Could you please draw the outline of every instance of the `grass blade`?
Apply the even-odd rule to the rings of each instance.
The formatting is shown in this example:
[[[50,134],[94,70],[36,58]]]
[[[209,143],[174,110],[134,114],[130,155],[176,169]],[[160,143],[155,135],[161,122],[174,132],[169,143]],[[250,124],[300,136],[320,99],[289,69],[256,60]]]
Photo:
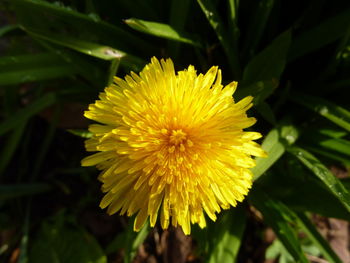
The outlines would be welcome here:
[[[285,150],[285,149],[284,145],[280,142],[280,137],[279,133],[277,129],[272,129],[268,134],[262,144],[262,148],[267,152],[268,156],[267,158],[256,158],[256,165],[255,167],[251,169],[254,175],[254,180],[256,180],[275,163],[283,154]]]
[[[343,155],[333,151],[328,150],[318,147],[309,146],[305,146],[304,148],[312,152],[323,156],[330,159],[344,164],[350,166],[350,159],[347,157]]]
[[[286,63],[287,53],[290,45],[291,39],[291,34],[290,30],[283,33],[274,40],[273,40],[271,44],[253,58],[247,65],[244,70],[243,76],[243,80],[245,84],[250,84],[257,81],[266,80],[279,79],[284,69]]]
[[[18,197],[37,194],[43,193],[49,191],[51,188],[51,186],[47,184],[41,183],[34,183],[30,184],[25,184],[5,185],[0,185],[0,200],[5,200]]]
[[[126,251],[128,260],[125,259],[124,262],[129,263],[127,262],[132,262],[136,254],[137,250],[139,247],[144,241],[148,235],[150,230],[149,225],[150,224],[146,223],[141,230],[137,233],[133,232],[133,236],[132,234],[133,239],[130,239],[130,246],[127,246]]]
[[[52,93],[48,93],[43,96],[30,104],[24,108],[20,110],[19,110],[10,117],[4,120],[0,125],[0,135],[2,135],[7,132],[15,128],[19,124],[24,122],[32,116],[40,112],[41,111],[54,103],[56,99],[55,95]]]
[[[12,32],[11,31],[19,28],[18,25],[7,25],[0,28],[0,37],[1,37],[8,33],[8,32]]]
[[[320,179],[328,189],[343,205],[347,210],[350,214],[350,194],[340,181],[340,180],[333,175],[317,158],[310,153],[303,149],[298,147],[289,147],[287,151],[292,154],[298,159]]]
[[[266,194],[256,187],[255,187],[254,191],[249,195],[249,199],[250,203],[254,206],[263,214],[264,220],[274,231],[277,236],[291,255],[292,255],[296,262],[300,262],[305,263],[309,262],[302,251],[299,240],[298,239],[296,230],[290,226],[295,224],[294,214],[284,205],[282,203],[272,199],[267,196]]]
[[[11,160],[18,146],[26,126],[26,121],[22,122],[24,123],[21,123],[15,128],[13,133],[9,135],[9,139],[6,142],[1,152],[0,157],[0,178],[4,172],[8,164]]]
[[[341,13],[323,22],[314,28],[310,30],[303,33],[293,41],[290,52],[289,53],[288,60],[291,61],[303,56],[308,53],[316,50],[342,37],[346,33],[350,23],[349,16],[350,18],[350,8]],[[325,32],[327,32],[327,37],[325,37]]]
[[[67,36],[67,30],[69,35],[86,42],[103,43],[106,45],[114,47],[119,50],[123,50],[127,52],[136,51],[142,54],[146,52],[153,54],[155,53],[154,47],[147,42],[140,38],[123,30],[120,28],[102,21],[97,17],[79,13],[71,8],[41,0],[12,0],[11,3],[13,5],[20,24],[24,29],[31,31],[39,32],[43,34],[56,34],[63,37]],[[88,35],[83,29],[88,27],[89,31]],[[50,24],[46,22],[50,20]]]
[[[331,193],[323,183],[306,168],[303,165],[300,161],[288,153],[283,159],[283,161],[278,163],[274,169],[269,172],[268,175],[263,177],[254,183],[253,191],[255,186],[261,186],[265,193],[268,193],[271,198],[281,201],[291,209],[301,212],[310,212],[322,215],[328,217],[341,218],[339,219],[350,220],[350,215],[339,200]]]
[[[255,53],[256,48],[260,41],[265,29],[266,24],[270,15],[272,9],[274,5],[274,0],[262,0],[257,2],[257,6],[254,9],[248,22],[247,33],[244,42],[244,47],[243,51],[244,57],[249,58]]]
[[[228,32],[229,35],[232,43],[231,48],[233,54],[239,54],[239,48],[238,44],[239,40],[240,32],[239,28],[237,24],[238,16],[238,1],[234,0],[230,0],[228,1],[229,9],[229,14],[228,21],[230,30]]]
[[[342,262],[330,246],[329,244],[322,236],[317,230],[312,222],[302,213],[298,213],[297,216],[299,224],[304,232],[305,232],[315,245],[320,249],[323,256],[331,263],[342,263]]]
[[[264,80],[266,81],[261,81],[255,82],[249,85],[242,85],[235,93],[235,98],[239,100],[249,95],[254,97],[253,104],[257,105],[261,103],[271,95],[272,95],[275,90],[279,84],[279,82],[275,80]]]
[[[306,95],[302,93],[298,93],[294,92],[290,98],[291,100],[296,103],[304,106],[310,109],[331,121],[332,122],[350,132],[350,112],[347,110],[335,104],[321,98],[313,96]]]
[[[192,45],[201,48],[202,46],[199,41],[193,39],[187,34],[186,33],[174,28],[170,25],[156,22],[148,21],[143,20],[134,18],[130,18],[123,21],[127,24],[127,25],[136,30],[147,34],[163,38],[180,42]]]
[[[246,215],[243,207],[240,206],[225,213],[222,218],[215,223],[214,228],[210,235],[212,244],[211,246],[209,258],[209,263],[224,262],[236,262],[236,260],[241,243],[243,234],[246,224]]]
[[[38,145],[37,152],[37,156],[34,163],[31,175],[31,181],[35,181],[38,176],[44,160],[47,155],[48,150],[51,143],[53,139],[53,137],[55,133],[56,127],[60,117],[60,105],[56,104],[50,124],[44,137],[41,144]]]
[[[224,50],[229,62],[233,72],[234,76],[239,79],[240,77],[240,64],[238,58],[238,54],[233,52],[231,48],[230,38],[229,38],[225,28],[224,29],[224,24],[212,1],[208,0],[197,0],[198,3],[210,24],[214,30]]]
[[[107,46],[103,46],[95,43],[84,41],[66,36],[62,36],[48,33],[49,32],[41,33],[27,29],[26,31],[33,37],[41,39],[62,46],[69,48],[87,55],[93,56],[105,60],[120,59],[125,56],[125,53]]]
[[[76,73],[76,70],[70,64],[66,62],[58,56],[51,53],[38,53],[40,54],[11,56],[7,56],[0,58],[0,85],[4,86],[7,85],[14,85],[29,82],[45,80],[54,78],[58,78],[72,75]]]
[[[191,2],[192,1],[184,0],[172,0],[171,3],[171,9],[170,13],[169,24],[175,29],[183,31],[187,20],[190,8]],[[179,54],[180,48],[180,42],[168,41],[168,48],[167,48],[171,56],[172,57],[176,60]]]

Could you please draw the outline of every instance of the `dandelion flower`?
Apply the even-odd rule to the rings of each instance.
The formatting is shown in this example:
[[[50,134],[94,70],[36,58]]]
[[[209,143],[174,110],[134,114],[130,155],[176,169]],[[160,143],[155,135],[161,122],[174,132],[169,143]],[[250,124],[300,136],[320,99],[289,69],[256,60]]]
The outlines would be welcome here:
[[[246,115],[246,111],[253,105],[251,95],[235,103],[232,97],[238,82],[232,82],[224,87],[221,83],[221,72],[215,65],[205,74],[197,75],[193,65],[176,73],[171,59],[158,61],[155,57],[150,62],[138,75],[132,72],[123,79],[115,77],[114,82],[101,93],[98,100],[85,112],[85,117],[100,123],[90,125],[89,130],[93,136],[85,142],[87,151],[98,152],[82,160],[82,166],[95,166],[102,171],[98,179],[103,183],[102,190],[105,194],[100,205],[102,209],[108,207],[107,211],[110,215],[119,212],[129,216],[136,214],[133,230],[138,231],[149,218],[151,227],[155,225],[159,214],[162,228],[167,229],[170,223],[174,226],[181,226],[185,234],[190,234],[191,224],[197,223],[202,228],[206,226],[205,214],[215,222],[217,213],[242,201],[252,185],[252,172],[248,169],[256,165],[252,156],[264,156],[265,152],[253,141],[261,137],[260,133],[242,130],[255,124],[256,120]]]

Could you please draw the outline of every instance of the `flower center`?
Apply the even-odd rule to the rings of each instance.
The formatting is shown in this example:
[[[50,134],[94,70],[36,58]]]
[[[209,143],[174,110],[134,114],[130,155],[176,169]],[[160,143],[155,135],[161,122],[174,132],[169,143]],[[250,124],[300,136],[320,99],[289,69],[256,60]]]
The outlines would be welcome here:
[[[183,131],[181,130],[183,129],[178,129],[180,130],[172,130],[170,137],[170,143],[171,143],[177,146],[177,145],[181,144],[185,139],[186,141],[186,136],[187,134]]]

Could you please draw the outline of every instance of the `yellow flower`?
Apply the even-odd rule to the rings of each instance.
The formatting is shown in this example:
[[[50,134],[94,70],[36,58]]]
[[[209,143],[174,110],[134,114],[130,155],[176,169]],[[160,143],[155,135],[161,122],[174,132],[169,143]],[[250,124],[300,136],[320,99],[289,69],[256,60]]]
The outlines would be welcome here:
[[[95,166],[102,171],[99,177],[103,184],[102,191],[106,193],[100,204],[110,215],[119,212],[130,216],[137,213],[134,224],[134,230],[138,231],[150,216],[150,225],[155,226],[159,212],[162,229],[168,228],[169,224],[181,226],[185,234],[190,234],[191,223],[198,223],[201,228],[206,226],[204,212],[215,222],[217,213],[232,206],[243,200],[252,184],[252,172],[248,169],[256,165],[251,156],[264,156],[265,153],[258,144],[252,141],[261,137],[259,133],[242,131],[255,123],[256,119],[247,117],[246,112],[252,105],[252,96],[247,97],[236,103],[232,97],[238,82],[232,82],[223,88],[221,81],[221,72],[215,65],[204,75],[197,75],[193,66],[176,73],[171,59],[158,61],[155,57],[138,75],[132,72],[125,80],[116,77],[113,84],[106,88],[97,101],[89,106],[89,110],[85,112],[85,116],[100,123],[91,125],[88,130],[94,135],[86,141],[86,151],[98,152],[82,160],[82,166]]]

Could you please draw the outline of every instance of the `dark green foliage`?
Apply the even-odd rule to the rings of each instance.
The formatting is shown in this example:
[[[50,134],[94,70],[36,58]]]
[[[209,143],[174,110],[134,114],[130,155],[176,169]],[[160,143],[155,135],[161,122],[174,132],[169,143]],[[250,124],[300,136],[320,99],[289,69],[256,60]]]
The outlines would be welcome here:
[[[336,178],[330,170],[331,165],[343,170],[348,177],[350,164],[350,109],[349,105],[350,39],[350,1],[310,0],[300,1],[265,0],[225,1],[206,0],[188,1],[134,0],[105,1],[91,0],[78,1],[6,0],[0,3],[0,127],[0,230],[13,232],[0,247],[0,262],[7,262],[15,250],[19,248],[18,263],[63,262],[100,263],[113,261],[111,255],[122,255],[125,262],[131,262],[150,231],[147,226],[138,233],[132,232],[132,223],[115,216],[110,232],[99,235],[96,229],[106,225],[102,222],[89,225],[83,215],[92,208],[97,215],[100,194],[96,170],[81,168],[80,161],[85,155],[82,139],[89,136],[82,114],[88,103],[93,102],[104,87],[112,82],[113,76],[141,70],[152,56],[173,58],[176,68],[182,69],[192,63],[201,73],[214,64],[223,69],[224,84],[235,80],[239,82],[235,101],[252,94],[255,106],[250,113],[259,120],[253,129],[263,133],[262,147],[268,152],[268,158],[256,158],[257,166],[252,169],[255,181],[247,200],[236,208],[223,212],[215,223],[209,221],[206,230],[194,229],[193,237],[197,245],[196,254],[200,262],[247,262],[250,255],[244,254],[246,226],[252,216],[247,212],[249,207],[255,207],[263,216],[263,224],[272,228],[280,240],[271,246],[270,255],[280,255],[279,261],[308,262],[306,248],[298,233],[303,232],[310,244],[319,249],[321,255],[330,262],[342,262],[319,233],[309,218],[311,213],[350,220],[350,178]],[[79,108],[71,112],[70,107]]]

